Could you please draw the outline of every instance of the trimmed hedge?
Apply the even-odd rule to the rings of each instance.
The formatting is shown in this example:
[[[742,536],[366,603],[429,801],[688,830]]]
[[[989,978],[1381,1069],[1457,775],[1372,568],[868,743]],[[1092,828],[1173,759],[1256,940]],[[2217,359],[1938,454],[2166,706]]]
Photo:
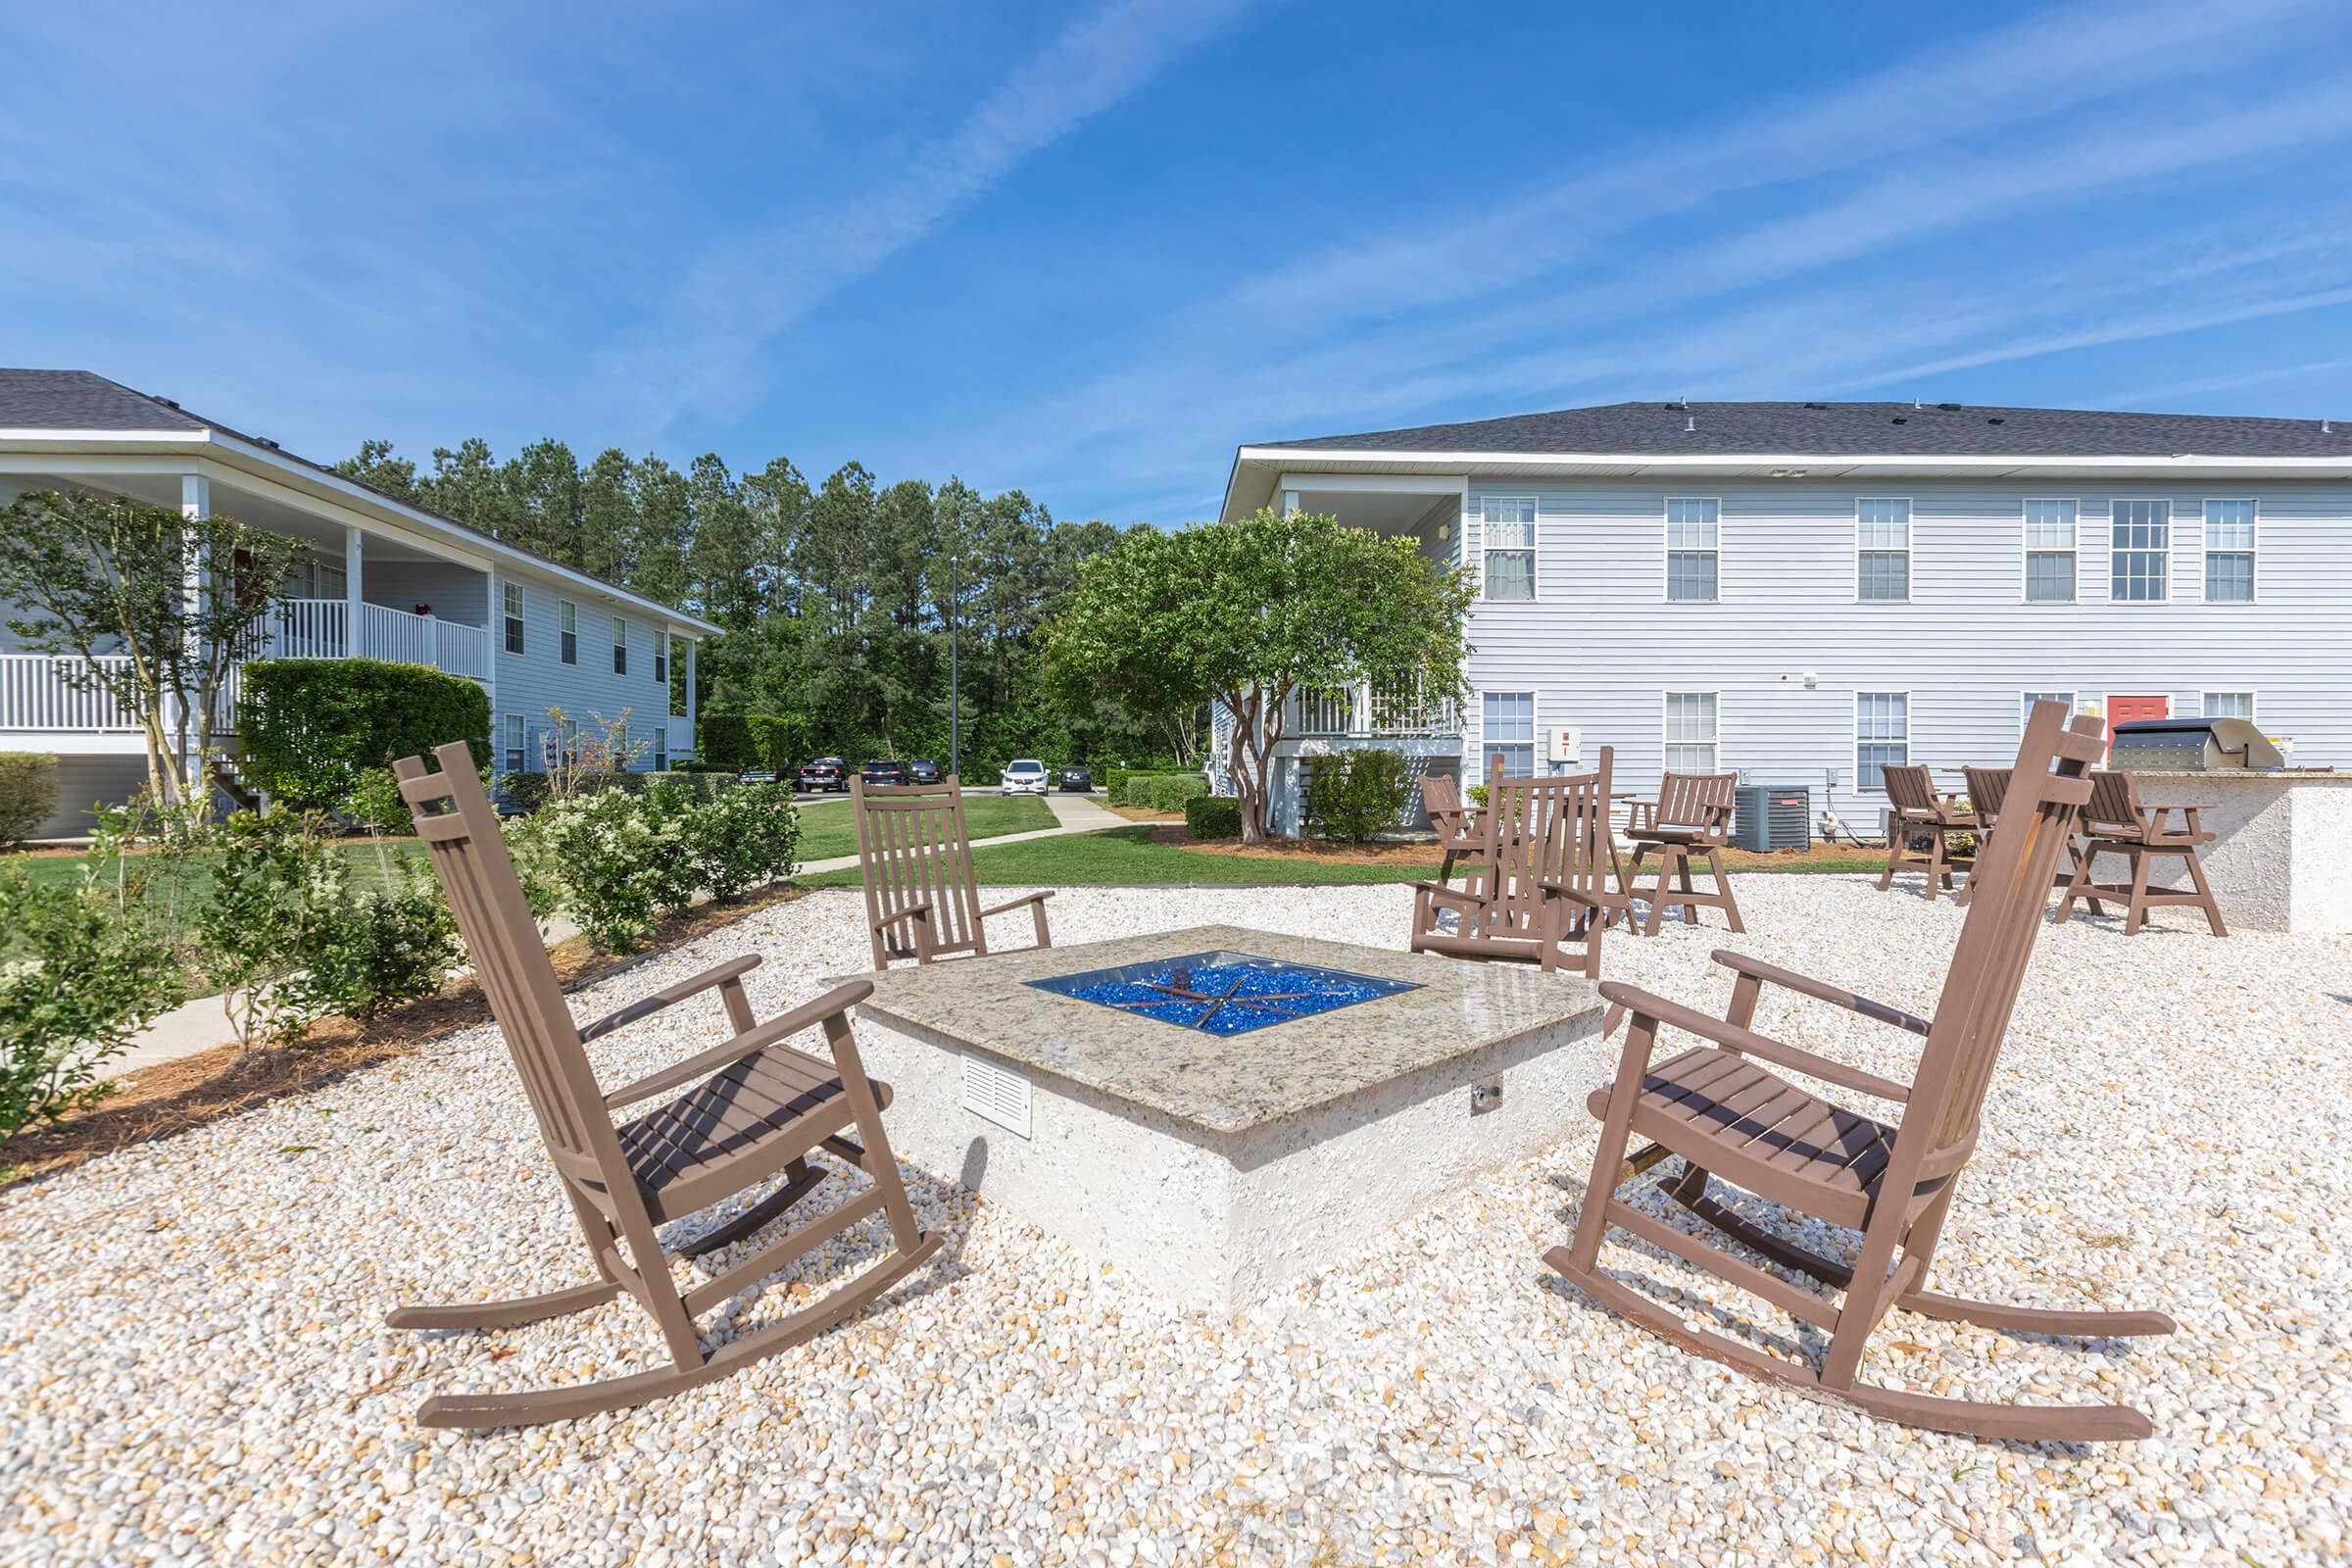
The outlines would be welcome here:
[[[752,712],[703,713],[698,720],[698,756],[704,763],[736,773],[761,768],[782,776],[790,765],[793,750],[792,721],[779,715]]]
[[[60,794],[57,757],[44,754],[0,753],[0,849],[12,848],[23,842],[56,809]]]
[[[645,794],[658,780],[673,783],[692,803],[705,804],[740,783],[735,773],[672,769],[665,771],[623,771],[583,775],[574,782],[574,794],[583,796],[605,793]],[[549,802],[549,777],[547,773],[507,773],[499,776],[499,789],[508,805],[525,814],[541,810]]]
[[[490,707],[487,692],[474,681],[421,665],[367,659],[258,661],[245,664],[239,711],[240,768],[253,784],[280,803],[300,808],[343,808],[364,771],[457,740],[468,744],[478,766],[490,760]]]
[[[1416,785],[1409,760],[1399,752],[1376,749],[1349,749],[1306,759],[1305,819],[1324,836],[1361,843],[1399,825],[1410,805]]]
[[[1193,774],[1167,774],[1129,778],[1127,782],[1127,804],[1136,808],[1164,811],[1183,811],[1190,800],[1209,794],[1209,785],[1203,776]]]
[[[1242,831],[1240,803],[1236,798],[1200,795],[1187,801],[1183,808],[1190,838],[1197,840],[1230,839],[1239,837]]]

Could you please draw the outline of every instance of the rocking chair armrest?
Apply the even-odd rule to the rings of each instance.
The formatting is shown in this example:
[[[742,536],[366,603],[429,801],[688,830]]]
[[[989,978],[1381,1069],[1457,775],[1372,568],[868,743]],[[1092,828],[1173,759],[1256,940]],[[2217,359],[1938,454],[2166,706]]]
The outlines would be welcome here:
[[[1595,908],[1607,907],[1610,901],[1607,892],[1581,889],[1569,884],[1552,880],[1539,880],[1538,887],[1544,894],[1560,896]]]
[[[761,955],[752,954],[734,958],[618,1008],[583,1028],[579,1035],[584,1044],[714,987],[733,982],[762,962]]]
[[[740,1033],[720,1045],[618,1088],[603,1097],[607,1108],[617,1108],[694,1081],[751,1055],[803,1029],[847,1010],[872,993],[871,981],[852,981],[772,1019]]]
[[[1039,904],[1054,896],[1054,890],[1042,890],[1019,897],[998,906],[977,910],[978,915],[983,918]]]
[[[1931,1032],[1931,1022],[1906,1011],[1770,963],[1725,950],[1716,950],[1711,956],[1713,961],[1746,975],[1899,1027],[1924,1037]]]
[[[1599,991],[1605,1000],[1625,1008],[1630,1014],[1691,1033],[1737,1054],[1751,1055],[1849,1089],[1898,1102],[1908,1102],[1908,1086],[1814,1054],[1744,1027],[1669,1001],[1621,982],[1602,982]]]
[[[1416,880],[1407,884],[1419,893],[1427,896],[1434,901],[1444,901],[1462,907],[1471,908],[1482,906],[1488,901],[1463,889],[1425,880]]]
[[[910,919],[928,919],[933,911],[933,905],[928,901],[921,901],[905,906],[871,922],[876,930]]]

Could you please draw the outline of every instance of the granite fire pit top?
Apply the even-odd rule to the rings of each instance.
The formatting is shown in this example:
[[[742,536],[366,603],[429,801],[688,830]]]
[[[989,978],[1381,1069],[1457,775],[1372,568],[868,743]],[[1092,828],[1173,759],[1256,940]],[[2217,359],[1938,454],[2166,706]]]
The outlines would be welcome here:
[[[1601,1006],[1595,987],[1580,977],[1545,975],[1533,966],[1473,962],[1218,925],[889,970],[869,976],[875,991],[861,1006],[1213,1132],[1229,1133],[1294,1114],[1536,1028],[1587,1017],[1595,1029]],[[1226,1039],[1178,1028],[1028,984],[1093,970],[1167,959],[1211,950],[1409,982],[1412,989]]]

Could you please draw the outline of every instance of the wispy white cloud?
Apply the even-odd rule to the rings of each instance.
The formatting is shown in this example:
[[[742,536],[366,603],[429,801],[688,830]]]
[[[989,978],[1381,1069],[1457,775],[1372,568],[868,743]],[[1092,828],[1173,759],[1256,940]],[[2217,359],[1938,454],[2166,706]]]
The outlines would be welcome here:
[[[665,311],[604,356],[604,376],[642,402],[641,416],[655,424],[741,402],[758,382],[764,349],[810,310],[927,236],[1031,157],[1112,106],[1229,24],[1248,0],[1112,0],[1070,24],[995,85],[953,130],[853,200],[819,211],[774,213],[756,229],[719,245],[693,264]]]
[[[2246,372],[2136,388],[2113,395],[2108,401],[2124,407],[2167,404],[2189,398],[2324,375],[2352,376],[2352,358],[2330,358],[2271,367]],[[2339,395],[2336,405],[2352,409],[2352,396]]]

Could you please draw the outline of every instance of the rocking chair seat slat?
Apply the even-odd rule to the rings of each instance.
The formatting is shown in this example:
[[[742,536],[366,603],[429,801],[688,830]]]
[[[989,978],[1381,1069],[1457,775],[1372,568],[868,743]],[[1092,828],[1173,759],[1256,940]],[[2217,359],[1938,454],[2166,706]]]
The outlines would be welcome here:
[[[820,1060],[780,1043],[732,1065],[666,1103],[617,1127],[622,1150],[658,1222],[690,1213],[711,1200],[740,1191],[806,1154],[849,1126],[853,1116],[841,1082]],[[871,1083],[879,1108],[887,1108],[892,1093],[877,1079]]]

